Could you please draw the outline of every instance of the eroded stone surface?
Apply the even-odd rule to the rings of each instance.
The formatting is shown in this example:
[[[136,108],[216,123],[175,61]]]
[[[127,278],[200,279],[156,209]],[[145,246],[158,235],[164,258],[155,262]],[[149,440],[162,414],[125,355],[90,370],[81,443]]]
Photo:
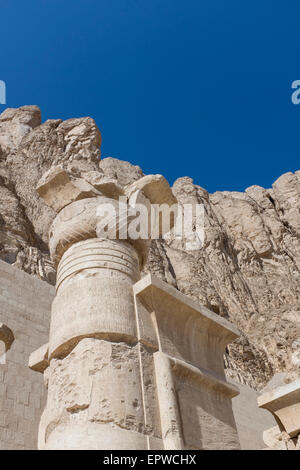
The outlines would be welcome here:
[[[14,340],[14,336],[12,330],[6,325],[2,323],[0,323],[0,341],[2,341],[4,343],[6,352],[8,350],[9,350]]]
[[[99,191],[82,178],[71,178],[67,172],[61,167],[52,167],[42,178],[39,182],[37,188],[37,192],[47,205],[57,212],[73,202],[82,199],[100,196]]]
[[[274,415],[281,431],[284,431],[290,439],[297,438],[300,436],[300,379],[296,379],[296,380],[282,386],[274,388],[264,393],[258,397],[258,406],[267,410]]]
[[[63,359],[56,359],[51,361],[48,399],[46,411],[47,418],[43,417],[45,429],[45,442],[47,447],[47,437],[57,428],[63,427],[76,423],[111,423],[120,428],[139,432],[143,431],[143,404],[139,373],[139,362],[137,347],[132,347],[124,343],[113,343],[92,338],[86,338],[79,342],[70,354]]]

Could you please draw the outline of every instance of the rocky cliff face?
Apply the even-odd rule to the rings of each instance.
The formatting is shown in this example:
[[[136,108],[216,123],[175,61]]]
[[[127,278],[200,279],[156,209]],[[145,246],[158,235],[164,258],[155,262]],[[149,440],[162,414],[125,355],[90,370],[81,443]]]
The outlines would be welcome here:
[[[187,177],[181,178],[174,183],[173,192],[180,203],[203,203],[205,208],[205,239],[203,247],[193,251],[186,251],[185,244],[171,236],[161,241],[153,241],[146,269],[232,322],[239,327],[243,334],[240,340],[230,346],[225,358],[228,375],[257,388],[262,388],[275,372],[286,371],[296,375],[300,369],[300,213],[300,172],[283,174],[269,190],[253,185],[244,192],[218,192],[211,195]],[[60,165],[75,176],[85,177],[95,171],[125,186],[143,176],[141,168],[110,157],[100,161],[101,135],[92,118],[47,121],[41,125],[40,110],[34,106],[26,106],[18,109],[6,109],[0,116],[0,258],[50,283],[55,283],[55,270],[49,259],[47,244],[48,231],[55,214],[38,196],[35,187],[42,176],[51,166]]]

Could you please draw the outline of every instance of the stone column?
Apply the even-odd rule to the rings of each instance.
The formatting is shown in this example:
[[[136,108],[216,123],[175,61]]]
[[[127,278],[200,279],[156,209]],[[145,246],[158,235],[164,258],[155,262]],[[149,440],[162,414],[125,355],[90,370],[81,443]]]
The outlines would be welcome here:
[[[143,390],[140,367],[141,353],[137,337],[137,325],[132,285],[140,279],[140,271],[146,259],[149,244],[149,240],[118,239],[123,220],[121,216],[118,221],[110,220],[117,230],[117,239],[97,238],[97,226],[99,219],[99,207],[109,204],[118,212],[119,206],[115,196],[119,196],[121,191],[115,183],[103,181],[92,186],[86,181],[70,177],[62,168],[54,168],[41,181],[38,188],[39,193],[49,205],[57,210],[58,214],[51,227],[49,242],[51,256],[57,267],[56,296],[52,307],[49,344],[32,354],[29,367],[44,373],[48,392],[47,405],[40,422],[39,449],[149,449],[149,424],[146,430]],[[167,192],[170,204],[176,201],[166,181],[161,177],[150,180],[147,176],[142,187],[154,194],[154,202],[165,201]],[[133,205],[140,201],[150,205],[150,199],[143,195],[140,189],[133,184],[123,196]]]
[[[92,238],[74,244],[64,254],[58,266],[57,293],[52,309],[48,356],[49,366],[48,400],[40,431],[45,448],[82,449],[144,449],[148,447],[144,431],[143,401],[140,377],[135,315],[132,286],[139,276],[139,261],[136,249],[127,242]]]
[[[195,449],[240,448],[231,406],[231,399],[239,392],[225,380],[223,357],[225,346],[238,336],[238,331],[225,320],[197,304],[165,283],[149,275],[139,281],[140,272],[145,262],[150,242],[149,238],[136,240],[131,233],[126,239],[121,239],[121,233],[127,223],[121,214],[117,197],[123,195],[129,207],[135,207],[140,202],[149,210],[151,204],[166,204],[171,207],[176,201],[166,180],[160,175],[146,176],[123,190],[114,182],[94,177],[87,181],[74,178],[59,168],[53,168],[40,183],[38,191],[47,203],[58,212],[50,230],[49,245],[52,259],[57,267],[56,296],[52,306],[49,342],[31,355],[29,364],[32,369],[43,373],[48,391],[47,404],[41,419],[39,433],[39,449]],[[110,209],[108,233],[117,235],[113,239],[98,235],[99,209],[108,205]],[[147,221],[162,235],[167,229],[159,216]],[[170,226],[176,217],[171,214]],[[114,213],[120,214],[116,222]]]

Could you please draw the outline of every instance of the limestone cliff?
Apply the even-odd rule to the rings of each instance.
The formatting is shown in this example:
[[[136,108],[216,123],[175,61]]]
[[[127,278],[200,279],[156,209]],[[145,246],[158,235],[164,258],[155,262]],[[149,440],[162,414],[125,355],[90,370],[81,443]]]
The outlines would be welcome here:
[[[203,203],[205,207],[205,239],[203,248],[195,251],[186,251],[183,243],[171,237],[161,241],[153,241],[146,269],[232,322],[243,332],[243,337],[229,348],[225,360],[229,375],[256,388],[260,388],[277,372],[283,371],[300,372],[300,240],[300,172],[283,174],[269,190],[253,185],[244,192],[217,192],[211,195],[187,177],[178,179],[173,186],[173,191],[180,203]],[[42,124],[40,110],[34,106],[25,106],[18,109],[6,109],[0,116],[0,258],[50,283],[55,283],[55,272],[48,255],[47,242],[49,228],[55,214],[38,196],[35,187],[42,176],[52,165],[61,165],[74,175],[88,179],[92,172],[96,172],[124,186],[144,176],[141,169],[126,162],[111,158],[100,159],[101,134],[92,118],[70,119],[66,121],[49,120]]]

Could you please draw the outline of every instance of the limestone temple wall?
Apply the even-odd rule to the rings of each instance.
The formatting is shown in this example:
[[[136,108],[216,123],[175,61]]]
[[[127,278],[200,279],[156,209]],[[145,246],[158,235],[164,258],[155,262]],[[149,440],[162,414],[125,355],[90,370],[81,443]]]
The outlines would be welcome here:
[[[41,413],[45,405],[45,390],[42,376],[28,368],[28,359],[31,352],[47,341],[48,336],[51,304],[54,296],[54,288],[48,284],[33,277],[18,269],[0,260],[0,332],[2,323],[13,332],[14,340],[6,354],[6,364],[0,362],[0,449],[36,449],[38,428]]]
[[[259,393],[248,386],[234,381],[231,379],[226,379],[231,383],[235,385],[239,390],[240,394],[233,398],[232,402],[233,412],[236,423],[240,445],[242,450],[256,450],[266,448],[266,445],[263,440],[263,432],[268,428],[274,427],[276,423],[274,417],[268,412],[258,407],[257,400]]]
[[[30,354],[48,341],[51,304],[54,298],[54,288],[48,284],[39,280],[4,262],[0,261],[0,323],[8,327],[13,332],[14,340],[6,354],[6,364],[0,364],[0,449],[36,449],[39,423],[45,404],[46,390],[44,386],[42,374],[38,374],[28,368],[28,359]],[[266,429],[274,426],[275,422],[271,414],[257,406],[257,392],[244,385],[234,384],[240,389],[240,394],[232,399],[233,412],[242,449],[259,449],[265,447],[262,438],[262,432]]]

